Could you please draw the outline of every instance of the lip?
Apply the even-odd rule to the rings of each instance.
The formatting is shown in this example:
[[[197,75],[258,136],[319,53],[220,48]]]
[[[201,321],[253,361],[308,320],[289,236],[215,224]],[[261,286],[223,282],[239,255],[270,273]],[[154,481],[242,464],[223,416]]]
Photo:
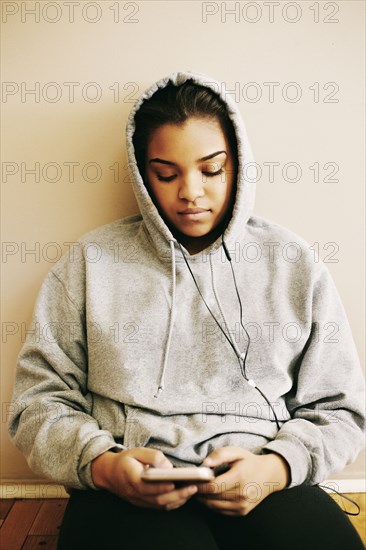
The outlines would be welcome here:
[[[182,211],[179,211],[178,214],[183,215],[193,215],[202,214],[207,212],[210,210],[199,208],[192,208],[190,209],[186,209]]]

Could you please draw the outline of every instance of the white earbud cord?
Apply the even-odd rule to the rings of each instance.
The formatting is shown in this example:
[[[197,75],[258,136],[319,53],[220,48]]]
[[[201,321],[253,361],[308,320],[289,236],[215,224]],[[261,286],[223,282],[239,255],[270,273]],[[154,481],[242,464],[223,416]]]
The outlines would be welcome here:
[[[255,383],[253,380],[248,379],[246,372],[245,363],[250,343],[250,338],[248,333],[242,323],[242,306],[238,291],[234,272],[231,263],[231,259],[222,236],[222,241],[225,253],[230,263],[235,286],[240,306],[241,324],[248,338],[248,344],[246,352],[242,355],[232,340],[223,329],[208,305],[203,296],[187,260],[182,247],[178,241],[184,259],[198,291],[206,307],[229,343],[238,359],[241,372],[242,375],[248,384],[258,391],[266,401],[273,413],[278,431],[281,428],[276,414],[272,405],[265,395]],[[219,306],[220,310],[227,328],[227,324],[220,305]],[[217,297],[215,293],[216,299],[217,301]]]

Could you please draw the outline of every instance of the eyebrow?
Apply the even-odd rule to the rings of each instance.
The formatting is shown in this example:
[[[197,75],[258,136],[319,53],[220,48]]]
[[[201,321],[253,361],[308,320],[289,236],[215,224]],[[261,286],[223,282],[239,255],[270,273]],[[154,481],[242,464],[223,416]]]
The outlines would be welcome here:
[[[218,151],[201,158],[196,162],[199,162],[209,160],[223,153],[227,155],[226,151],[222,150],[224,151]],[[175,166],[176,164],[170,161],[158,158],[154,158],[149,160],[149,163],[159,163],[167,165],[171,165]]]

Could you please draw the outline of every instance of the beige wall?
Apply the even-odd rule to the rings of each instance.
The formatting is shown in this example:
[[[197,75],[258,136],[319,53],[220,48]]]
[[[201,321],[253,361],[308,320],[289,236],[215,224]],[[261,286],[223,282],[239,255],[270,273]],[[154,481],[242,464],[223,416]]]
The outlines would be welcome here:
[[[364,214],[363,205],[364,185],[364,3],[359,1],[317,2],[201,2],[197,1],[87,2],[70,3],[61,2],[2,2],[3,121],[2,168],[3,303],[2,308],[2,478],[7,479],[35,479],[20,453],[12,446],[7,437],[6,423],[17,355],[21,346],[22,330],[29,323],[33,304],[43,277],[70,242],[89,229],[138,211],[125,171],[124,124],[134,99],[153,81],[173,71],[189,69],[212,75],[236,90],[256,158],[263,171],[257,189],[256,214],[274,220],[304,237],[327,263],[341,295],[364,366],[364,309]],[[354,465],[348,467],[339,477],[363,477],[363,454]],[[280,163],[270,181],[269,162]],[[26,171],[39,163],[40,178]],[[287,163],[297,163],[300,180],[292,183],[296,166]],[[112,166],[120,167],[119,181],[115,182]],[[74,165],[74,179],[70,175],[73,161]],[[36,96],[26,92],[36,88]]]

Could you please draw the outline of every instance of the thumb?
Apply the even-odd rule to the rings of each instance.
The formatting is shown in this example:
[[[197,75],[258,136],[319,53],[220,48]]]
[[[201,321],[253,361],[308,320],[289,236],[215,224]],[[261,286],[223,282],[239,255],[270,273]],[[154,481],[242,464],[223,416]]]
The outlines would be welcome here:
[[[149,448],[145,448],[141,447],[133,449],[129,452],[130,456],[131,456],[143,464],[161,468],[172,468],[173,466],[172,464],[161,451],[155,449]]]
[[[245,449],[238,447],[231,446],[227,446],[215,450],[207,456],[201,465],[209,467],[214,467],[219,466],[224,463],[230,463],[235,461],[246,457],[250,453]]]

